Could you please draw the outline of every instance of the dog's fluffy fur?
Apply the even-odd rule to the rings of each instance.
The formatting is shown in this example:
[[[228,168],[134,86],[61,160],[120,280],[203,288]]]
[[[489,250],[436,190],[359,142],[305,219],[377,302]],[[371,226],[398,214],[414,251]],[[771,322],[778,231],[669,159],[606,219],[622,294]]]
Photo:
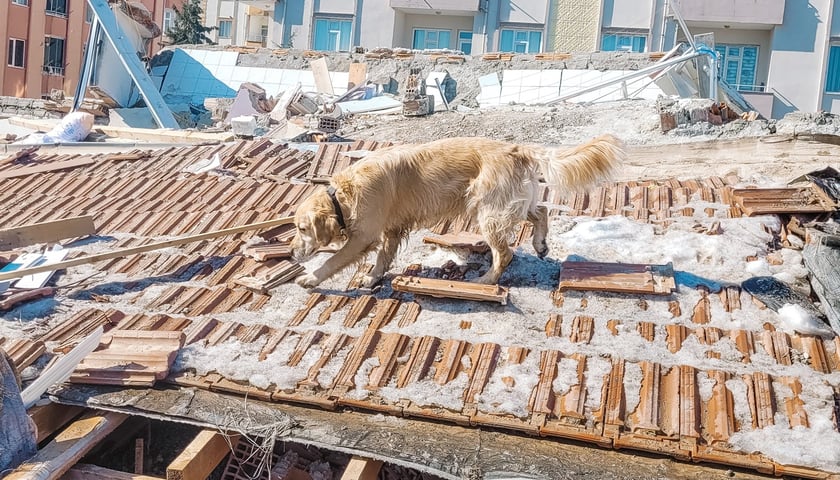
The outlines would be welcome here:
[[[548,253],[546,238],[548,228],[547,209],[538,205],[539,181],[543,177],[550,186],[563,190],[581,190],[605,179],[624,157],[623,144],[613,136],[603,135],[573,149],[561,150],[514,144],[480,138],[452,138],[416,145],[402,145],[376,151],[332,178],[332,185],[347,227],[341,229],[333,202],[325,188],[321,188],[300,204],[295,213],[296,234],[292,242],[293,255],[299,262],[308,259],[320,248],[341,241],[343,246],[319,268],[298,278],[296,282],[305,287],[315,286],[352,263],[360,261],[367,252],[379,247],[375,266],[362,283],[368,287],[377,283],[389,269],[401,240],[413,229],[433,226],[444,220],[464,217],[476,220],[486,241],[492,249],[492,267],[476,282],[495,284],[512,259],[509,238],[519,224],[526,219],[534,224],[533,245],[540,258]]]

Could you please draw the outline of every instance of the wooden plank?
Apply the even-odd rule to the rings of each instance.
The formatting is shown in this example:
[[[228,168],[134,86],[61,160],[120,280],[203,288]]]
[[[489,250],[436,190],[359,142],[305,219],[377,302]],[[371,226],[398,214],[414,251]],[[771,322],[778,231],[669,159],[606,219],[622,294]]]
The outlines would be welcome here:
[[[333,95],[334,92],[330,77],[326,59],[325,57],[321,57],[310,61],[310,67],[314,76],[315,85],[317,93],[323,93]]]
[[[356,456],[353,456],[350,460],[341,477],[341,480],[376,480],[383,463],[382,461],[374,460]]]
[[[733,189],[732,193],[733,201],[749,216],[766,214],[816,212],[829,212],[835,210],[837,206],[832,199],[825,194],[819,187],[811,184],[803,187],[765,188]]]
[[[366,70],[366,63],[356,62],[349,65],[348,90],[361,85],[365,84],[367,75]]]
[[[231,445],[236,444],[239,436],[234,434],[228,439],[222,434],[214,430],[201,430],[193,440],[167,467],[166,480],[204,480],[227,455],[231,453]]]
[[[293,222],[293,216],[280,218],[216,231],[198,234],[149,244],[136,247],[132,247],[99,254],[91,255],[46,265],[17,270],[10,272],[0,273],[0,281],[52,270],[61,270],[75,266],[84,265],[115,258],[120,258],[140,253],[162,249],[209,239],[232,235],[249,231],[269,228],[280,225],[285,225]]]
[[[396,291],[427,295],[437,297],[452,298],[470,300],[499,302],[503,305],[507,304],[509,292],[507,288],[496,285],[487,285],[451,280],[445,280],[407,276],[396,276],[392,281],[392,288]],[[4,279],[0,275],[0,280]]]
[[[128,418],[127,414],[112,412],[91,412],[67,427],[35,455],[21,465],[5,478],[9,480],[49,480],[58,479],[88,452]]]
[[[592,262],[562,262],[558,291],[575,290],[592,290],[625,293],[659,294],[667,295],[676,290],[676,286],[672,264],[662,265],[610,263]]]
[[[458,233],[448,233],[441,235],[432,235],[423,237],[423,242],[451,248],[463,248],[475,253],[484,253],[490,250],[489,246],[486,242],[481,234],[469,232],[460,232]]]
[[[89,464],[77,464],[61,477],[61,480],[161,480],[160,477],[156,477],[133,473],[124,472],[98,466]]]
[[[0,250],[11,250],[36,244],[54,242],[68,238],[80,237],[93,234],[96,232],[92,216],[83,216],[20,226],[0,230]]]
[[[37,432],[37,442],[41,442],[63,427],[74,418],[81,414],[84,408],[79,406],[75,406],[63,405],[50,402],[44,405],[38,405],[34,406],[28,410],[28,414],[35,424]]]
[[[5,170],[0,172],[0,179],[5,179],[14,178],[48,172],[80,167],[96,163],[96,160],[90,156],[85,156],[68,160],[53,162],[49,162],[29,167]]]

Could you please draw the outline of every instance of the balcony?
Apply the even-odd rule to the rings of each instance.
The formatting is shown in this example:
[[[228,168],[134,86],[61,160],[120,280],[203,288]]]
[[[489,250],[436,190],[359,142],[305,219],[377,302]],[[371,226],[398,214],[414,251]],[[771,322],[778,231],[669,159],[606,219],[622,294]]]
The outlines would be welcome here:
[[[687,24],[715,28],[770,29],[783,23],[785,7],[785,0],[676,0],[681,12]]]
[[[258,9],[262,11],[273,12],[274,10],[275,0],[238,0],[239,3],[253,9]],[[248,13],[251,15],[256,15],[256,13]]]
[[[65,70],[63,66],[43,65],[43,73],[47,75],[54,76],[64,76]]]
[[[416,14],[455,15],[472,16],[479,12],[480,0],[390,0],[390,7],[404,13]]]

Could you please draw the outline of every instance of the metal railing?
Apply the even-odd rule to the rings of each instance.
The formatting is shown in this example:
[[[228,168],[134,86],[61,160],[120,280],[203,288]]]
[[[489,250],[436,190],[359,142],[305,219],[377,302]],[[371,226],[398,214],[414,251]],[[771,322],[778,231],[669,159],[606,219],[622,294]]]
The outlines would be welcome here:
[[[43,65],[43,73],[48,75],[59,76],[64,76],[65,72],[65,68],[63,66],[59,66]]]

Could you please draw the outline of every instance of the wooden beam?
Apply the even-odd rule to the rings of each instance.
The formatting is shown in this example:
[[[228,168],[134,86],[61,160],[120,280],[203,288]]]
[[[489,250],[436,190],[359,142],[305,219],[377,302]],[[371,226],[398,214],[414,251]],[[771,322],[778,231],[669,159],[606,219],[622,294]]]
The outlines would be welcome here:
[[[70,425],[60,433],[49,443],[35,455],[21,465],[5,478],[9,480],[53,480],[58,479],[95,446],[129,417],[127,414],[112,412],[91,412]]]
[[[167,468],[166,480],[204,480],[227,455],[231,453],[230,445],[236,444],[239,435],[232,435],[228,441],[223,434],[213,430],[202,430],[194,439]]]
[[[61,480],[163,480],[157,477],[119,471],[115,470],[88,464],[77,464],[61,477]]]
[[[94,234],[96,230],[92,216],[83,216],[26,225],[0,230],[0,250],[11,250],[36,244],[52,242],[68,238],[79,237]]]
[[[356,456],[353,456],[344,471],[341,477],[341,480],[376,480],[383,463],[382,461],[374,460]]]
[[[453,298],[470,300],[499,302],[503,305],[507,304],[509,292],[507,288],[496,285],[488,285],[459,281],[409,276],[395,276],[391,284],[394,291],[407,292],[445,298]],[[3,275],[0,274],[0,281]]]
[[[84,408],[79,406],[72,406],[59,404],[51,402],[45,405],[36,405],[28,410],[28,414],[35,424],[37,431],[37,442],[39,443],[63,427],[74,418],[81,414]]]
[[[0,273],[0,281],[12,279],[46,271],[56,271],[76,266],[94,263],[104,260],[124,257],[139,253],[162,249],[208,239],[231,235],[253,230],[257,230],[293,223],[293,217],[282,217],[282,218],[261,222],[210,232],[164,241],[158,242],[136,247],[132,247],[105,253],[92,255],[40,266]]]

